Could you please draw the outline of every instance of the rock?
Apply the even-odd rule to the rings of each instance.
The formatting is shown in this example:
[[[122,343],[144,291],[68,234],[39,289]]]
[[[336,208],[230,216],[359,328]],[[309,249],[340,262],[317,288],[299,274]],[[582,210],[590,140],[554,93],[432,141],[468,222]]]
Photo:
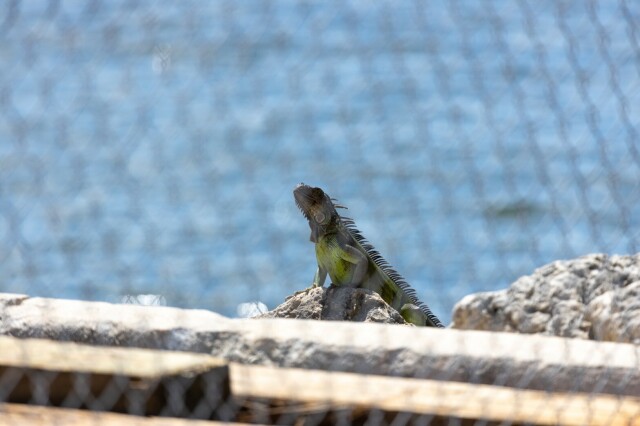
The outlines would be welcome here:
[[[291,297],[271,311],[260,315],[255,318],[289,318],[343,321],[376,322],[392,324],[407,324],[396,310],[392,308],[374,291],[363,289],[332,286],[328,288],[317,287]]]
[[[513,331],[523,333],[537,333],[568,337],[636,343],[640,343],[640,254],[629,256],[609,256],[602,254],[592,254],[573,260],[553,262],[538,269],[531,275],[522,277],[505,290],[477,294],[466,296],[454,307],[452,328],[500,331]]]
[[[0,293],[0,308],[7,306],[16,305],[27,299],[29,296],[22,294]]]
[[[505,310],[507,302],[507,295],[505,291],[479,293],[466,296],[454,307],[453,322],[451,327],[465,329],[465,328],[481,330],[496,331],[514,331],[505,317]],[[464,327],[467,325],[472,325],[472,327]]]
[[[122,305],[100,302],[86,302],[73,300],[38,298],[0,293],[0,334],[23,338],[43,338],[64,341],[102,345],[166,349],[199,352],[207,352],[210,347],[206,332],[223,327],[231,320],[215,313],[203,310],[186,310],[175,308],[154,306]]]
[[[587,316],[591,321],[592,325],[592,334],[596,340],[627,342],[640,344],[640,281],[636,281],[628,286],[605,293],[597,297],[588,305]]]

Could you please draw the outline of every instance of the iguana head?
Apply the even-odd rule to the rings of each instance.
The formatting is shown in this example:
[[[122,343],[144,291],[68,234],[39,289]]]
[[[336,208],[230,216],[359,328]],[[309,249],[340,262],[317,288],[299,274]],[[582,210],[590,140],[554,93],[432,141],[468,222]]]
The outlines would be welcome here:
[[[299,208],[308,221],[311,231],[311,235],[310,240],[315,243],[322,236],[333,232],[337,232],[337,226],[339,222],[339,216],[331,199],[321,188],[313,187],[301,183],[295,187],[293,192],[296,203]]]

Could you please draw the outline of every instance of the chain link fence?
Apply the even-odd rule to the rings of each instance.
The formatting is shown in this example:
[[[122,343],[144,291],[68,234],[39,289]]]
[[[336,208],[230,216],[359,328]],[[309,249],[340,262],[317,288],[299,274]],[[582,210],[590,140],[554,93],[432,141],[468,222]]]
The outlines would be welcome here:
[[[2,8],[1,136],[0,277],[6,290],[36,295],[117,301],[131,294],[162,294],[169,305],[205,307],[234,316],[237,304],[257,299],[272,308],[288,294],[310,282],[314,260],[304,221],[294,206],[290,190],[300,181],[320,186],[347,206],[364,234],[446,319],[454,302],[470,292],[500,288],[547,262],[593,252],[636,253],[638,244],[640,149],[638,136],[640,56],[637,6],[632,2],[512,2],[507,5],[458,1],[394,3],[186,2],[172,6],[151,2],[54,2],[10,2]]]
[[[299,181],[318,186],[348,207],[360,230],[447,324],[454,304],[468,293],[500,289],[545,263],[592,253],[635,254],[640,243],[640,4],[629,0],[475,2],[463,0],[391,2],[339,1],[211,1],[63,1],[33,2],[13,0],[0,5],[0,233],[0,290],[49,297],[210,309],[228,316],[248,316],[255,301],[260,310],[275,308],[288,295],[311,284],[316,262],[305,219],[296,210],[291,191]]]

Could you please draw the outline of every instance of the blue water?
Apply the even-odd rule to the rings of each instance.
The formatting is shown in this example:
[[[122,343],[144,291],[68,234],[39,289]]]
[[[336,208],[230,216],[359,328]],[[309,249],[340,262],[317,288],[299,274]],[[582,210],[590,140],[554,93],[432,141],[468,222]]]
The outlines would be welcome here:
[[[344,204],[364,234],[446,322],[454,303],[468,293],[498,289],[547,262],[594,252],[634,253],[640,243],[640,3],[627,0],[600,2],[519,1],[312,2],[274,1],[204,2],[194,1],[20,2],[0,9],[0,290],[35,295],[115,301],[137,294],[159,294],[169,305],[208,308],[233,316],[239,303],[258,300],[272,307],[311,282],[316,263],[306,223],[293,204],[291,190],[300,181],[320,186]]]

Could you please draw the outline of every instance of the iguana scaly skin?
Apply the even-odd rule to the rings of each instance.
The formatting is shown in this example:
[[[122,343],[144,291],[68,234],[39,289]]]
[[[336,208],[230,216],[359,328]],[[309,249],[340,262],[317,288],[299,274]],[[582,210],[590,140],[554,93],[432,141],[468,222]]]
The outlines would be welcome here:
[[[296,203],[308,221],[311,231],[310,239],[315,245],[318,268],[315,274],[312,287],[323,286],[328,274],[334,285],[369,289],[376,292],[391,306],[398,311],[407,322],[421,326],[444,327],[439,320],[426,305],[418,301],[414,291],[406,282],[382,257],[366,240],[357,229],[352,219],[341,217],[335,208],[345,208],[335,202],[321,189],[300,183],[293,191]]]

